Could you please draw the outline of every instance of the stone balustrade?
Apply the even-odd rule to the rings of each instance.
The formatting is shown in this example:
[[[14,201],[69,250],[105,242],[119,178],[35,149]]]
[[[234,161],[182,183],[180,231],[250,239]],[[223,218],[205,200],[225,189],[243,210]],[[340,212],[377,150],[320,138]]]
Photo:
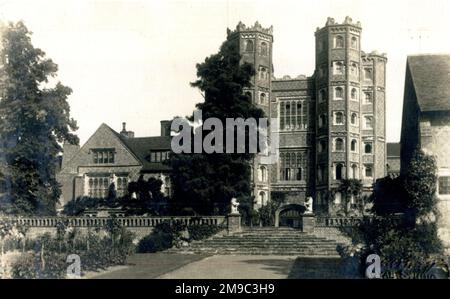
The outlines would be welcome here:
[[[116,217],[118,223],[124,227],[154,227],[159,224],[167,221],[171,223],[178,222],[187,225],[198,225],[202,224],[215,225],[226,225],[226,216],[203,216],[199,217],[189,216],[182,216],[142,217],[132,216],[134,217]],[[104,227],[111,218],[107,217],[8,217],[1,219],[6,220],[16,221],[18,224],[30,227],[56,227],[59,222],[63,221],[67,221],[68,226],[73,227]]]
[[[319,227],[332,227],[353,226],[359,224],[364,219],[361,217],[317,217],[316,220],[316,226]]]

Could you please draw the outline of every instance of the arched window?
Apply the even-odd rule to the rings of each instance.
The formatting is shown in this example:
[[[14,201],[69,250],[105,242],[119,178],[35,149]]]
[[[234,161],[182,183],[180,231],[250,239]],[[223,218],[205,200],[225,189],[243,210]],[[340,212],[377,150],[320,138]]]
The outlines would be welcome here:
[[[297,178],[295,179],[299,180],[302,180],[303,178],[302,168],[298,168],[297,171]]]
[[[356,100],[358,99],[357,94],[357,90],[354,88],[352,88],[351,93],[351,98],[352,100]]]
[[[321,114],[319,117],[319,127],[322,127],[326,125],[327,123],[327,119],[326,114]]]
[[[365,103],[370,104],[372,103],[372,96],[370,92],[365,92]]]
[[[260,96],[260,102],[261,104],[265,104],[266,102],[266,94],[265,93],[261,93]]]
[[[351,75],[356,76],[358,75],[358,67],[357,63],[352,63],[350,69],[350,71]]]
[[[327,100],[326,90],[322,89],[321,91],[320,89],[319,96],[319,102],[323,102]]]
[[[261,45],[261,56],[267,56],[268,54],[268,47],[266,42],[262,42]]]
[[[317,169],[317,176],[318,182],[322,182],[323,180],[324,170],[322,165],[319,165]]]
[[[335,143],[335,151],[343,151],[344,149],[344,142],[342,138],[336,138]]]
[[[341,112],[336,112],[335,115],[335,123],[336,125],[340,125],[344,124],[344,114]]]
[[[335,90],[335,98],[338,99],[343,99],[344,93],[343,88],[341,87],[336,87]]]
[[[340,164],[336,164],[335,171],[335,179],[338,180],[342,180],[343,178],[343,165],[339,163]]]
[[[334,196],[334,204],[341,204],[342,196],[340,192],[336,192]]]
[[[265,182],[267,181],[267,170],[265,166],[260,166],[258,173],[259,179],[260,181]]]
[[[356,113],[352,113],[351,116],[351,123],[352,125],[356,125],[357,123],[357,115]]]
[[[364,124],[364,128],[367,129],[373,129],[373,117],[371,116],[365,116],[364,119],[365,120]]]
[[[259,75],[261,76],[259,76],[261,80],[265,80],[267,76],[267,71],[265,67],[260,67],[260,70]]]
[[[355,49],[359,48],[358,47],[357,39],[354,35],[351,39],[351,47]]]
[[[248,98],[251,103],[253,101],[252,97],[252,93],[249,91],[248,90],[245,94]]]
[[[357,146],[357,142],[354,138],[351,142],[351,150],[352,152],[356,152]]]
[[[344,73],[344,66],[343,62],[339,61],[334,63],[334,74],[339,75],[343,75]]]
[[[325,140],[321,140],[320,139],[318,148],[320,153],[324,152],[326,149],[326,142]]]
[[[372,143],[368,142],[366,144],[365,142],[364,149],[364,153],[368,154],[372,153]]]
[[[259,203],[262,207],[263,206],[266,204],[266,195],[264,191],[261,191],[259,194]]]
[[[252,40],[247,40],[246,43],[246,52],[253,52],[254,50],[254,44]]]
[[[344,46],[344,38],[341,36],[339,35],[335,37],[335,48],[343,48]]]

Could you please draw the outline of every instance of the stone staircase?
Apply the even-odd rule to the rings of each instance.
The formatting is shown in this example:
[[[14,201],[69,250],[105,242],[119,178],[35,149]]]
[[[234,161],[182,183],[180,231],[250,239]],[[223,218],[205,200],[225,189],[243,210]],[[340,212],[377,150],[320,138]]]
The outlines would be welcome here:
[[[218,254],[253,255],[288,255],[308,257],[338,257],[337,246],[342,243],[326,237],[304,232],[291,228],[273,228],[275,227],[261,228],[244,228],[242,232],[235,233],[229,236],[225,233],[216,235],[210,238],[200,241],[193,241],[189,246],[180,248],[172,248],[165,252],[169,253]]]

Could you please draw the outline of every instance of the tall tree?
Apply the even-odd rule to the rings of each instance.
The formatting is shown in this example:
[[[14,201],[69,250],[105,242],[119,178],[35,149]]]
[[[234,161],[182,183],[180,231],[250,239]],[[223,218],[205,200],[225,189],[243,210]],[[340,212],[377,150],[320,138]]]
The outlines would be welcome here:
[[[58,82],[55,86],[50,86],[49,78],[55,78],[58,67],[52,60],[45,57],[45,53],[31,44],[31,33],[22,22],[8,24],[2,31],[0,57],[2,65],[0,77],[0,91],[1,95],[0,106],[0,170],[6,187],[6,191],[0,200],[0,208],[4,213],[27,214],[53,214],[60,194],[60,189],[55,177],[57,162],[57,156],[63,151],[60,145],[64,140],[74,145],[79,142],[78,137],[72,133],[77,129],[76,121],[70,117],[70,108],[66,98],[71,94],[71,89]]]
[[[248,143],[249,139],[249,131],[245,132],[246,144],[245,153],[225,153],[226,118],[241,118],[245,119],[252,118],[258,120],[264,116],[264,112],[253,104],[250,97],[244,94],[244,88],[251,86],[251,77],[255,74],[254,67],[250,64],[241,62],[238,45],[238,41],[229,35],[227,39],[222,45],[218,53],[206,58],[204,62],[197,65],[197,72],[198,80],[191,85],[200,89],[204,95],[204,101],[195,106],[202,111],[202,119],[215,118],[221,120],[223,127],[222,135],[224,139],[222,145],[223,153],[216,153],[172,154],[169,162],[173,170],[171,177],[174,186],[173,190],[175,201],[181,208],[193,208],[198,214],[225,213],[231,198],[235,197],[244,205],[251,201],[250,176],[250,163],[255,155],[249,151]],[[203,137],[207,135],[208,131],[203,130]]]

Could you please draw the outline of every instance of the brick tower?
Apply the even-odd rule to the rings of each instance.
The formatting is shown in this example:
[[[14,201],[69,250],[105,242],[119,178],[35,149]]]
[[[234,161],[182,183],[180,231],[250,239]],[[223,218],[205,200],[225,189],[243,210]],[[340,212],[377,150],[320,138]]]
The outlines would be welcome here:
[[[367,55],[361,51],[361,26],[359,22],[355,23],[348,16],[342,24],[338,24],[332,18],[328,18],[326,26],[316,31],[316,70],[315,74],[316,96],[316,159],[317,163],[316,172],[316,201],[322,209],[333,215],[349,211],[359,204],[353,197],[345,199],[338,189],[343,179],[361,179],[366,189],[370,188],[375,178],[384,176],[386,163],[385,150],[385,99],[384,90],[386,57],[374,53]]]
[[[266,117],[270,118],[270,108],[269,110],[271,91],[271,80],[273,75],[272,52],[272,42],[273,44],[272,27],[264,28],[257,22],[252,26],[248,27],[239,21],[235,31],[228,32],[231,37],[238,39],[240,53],[242,57],[241,62],[246,62],[251,64],[255,67],[256,75],[251,79],[252,86],[245,91],[251,98],[253,102],[265,112]],[[265,164],[261,161],[261,156],[257,155],[254,160],[252,171],[253,194],[255,198],[255,209],[265,205],[270,198],[270,192],[269,177],[271,165]]]

